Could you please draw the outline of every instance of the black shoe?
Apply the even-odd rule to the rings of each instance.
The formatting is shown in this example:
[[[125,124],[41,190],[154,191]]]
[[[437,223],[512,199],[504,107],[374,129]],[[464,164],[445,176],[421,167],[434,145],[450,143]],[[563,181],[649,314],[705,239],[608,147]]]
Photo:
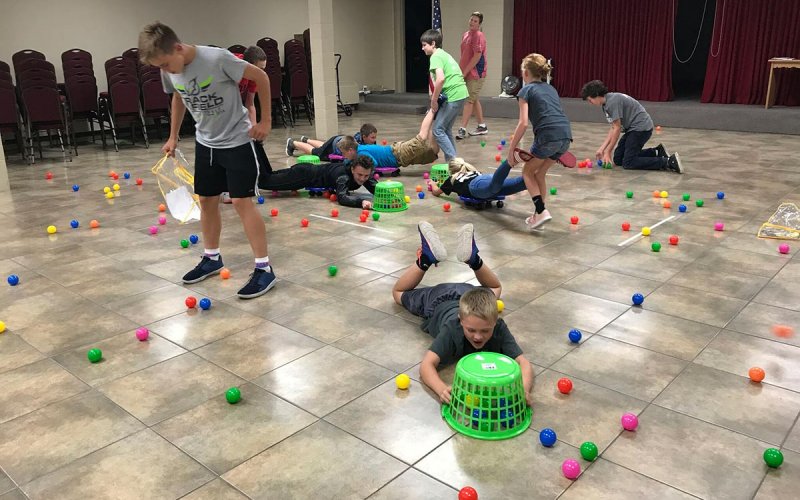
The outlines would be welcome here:
[[[217,274],[221,271],[224,266],[221,256],[216,261],[204,255],[202,258],[200,263],[192,270],[184,275],[182,279],[183,283],[188,284],[196,283],[205,279],[210,276]]]
[[[300,142],[307,143],[308,143],[309,138],[308,137],[303,135],[300,139]]]
[[[659,145],[655,148],[657,157],[663,157],[667,158],[671,156],[670,155],[662,144],[657,144]]]
[[[287,139],[285,151],[287,156],[293,156],[293,153],[295,149],[293,142],[293,140],[291,137]]]
[[[253,272],[247,284],[237,292],[238,298],[247,299],[254,298],[262,295],[269,291],[276,283],[276,278],[274,272],[256,268]]]
[[[668,158],[667,168],[672,171],[681,174],[685,173],[685,169],[683,166],[678,153],[675,153]]]

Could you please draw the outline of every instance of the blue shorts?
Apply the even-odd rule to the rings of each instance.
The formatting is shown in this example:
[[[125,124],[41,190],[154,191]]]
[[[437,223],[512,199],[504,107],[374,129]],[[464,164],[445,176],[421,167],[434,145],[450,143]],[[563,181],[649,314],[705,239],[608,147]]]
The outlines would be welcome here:
[[[536,157],[542,159],[548,158],[556,161],[569,149],[571,141],[570,139],[563,139],[545,142],[534,139],[534,143],[529,151]]]

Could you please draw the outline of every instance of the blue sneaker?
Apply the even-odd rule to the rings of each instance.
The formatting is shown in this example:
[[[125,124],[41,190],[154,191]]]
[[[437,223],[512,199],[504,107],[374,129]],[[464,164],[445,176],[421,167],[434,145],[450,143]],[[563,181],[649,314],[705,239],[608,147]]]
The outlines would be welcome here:
[[[418,263],[423,270],[427,270],[430,265],[434,265],[447,258],[447,254],[446,250],[434,228],[430,223],[423,221],[418,224],[418,230],[420,234],[421,242],[421,246],[418,252]]]
[[[184,275],[182,279],[183,283],[188,284],[196,283],[219,273],[224,266],[221,256],[216,261],[204,255],[198,265],[192,270]]]
[[[471,268],[475,265],[479,259],[478,252],[479,251],[474,238],[474,231],[473,224],[469,223],[463,226],[459,231],[457,235],[457,257],[458,261],[467,263]]]
[[[274,272],[261,269],[254,269],[247,284],[237,292],[238,298],[247,299],[258,297],[264,294],[274,287],[277,281]]]

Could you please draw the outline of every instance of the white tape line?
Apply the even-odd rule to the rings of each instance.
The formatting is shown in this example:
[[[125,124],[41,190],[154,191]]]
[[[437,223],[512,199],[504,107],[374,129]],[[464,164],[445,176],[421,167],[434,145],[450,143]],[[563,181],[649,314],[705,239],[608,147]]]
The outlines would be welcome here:
[[[340,220],[337,218],[332,218],[314,214],[309,214],[309,216],[327,220],[335,222],[347,224],[359,227],[378,231],[391,234],[391,231],[386,230],[366,225],[363,223],[354,223],[346,221]]]
[[[649,227],[651,230],[675,218],[675,214],[668,217]],[[635,235],[628,239],[618,244],[618,246],[623,246],[643,236],[641,232],[639,234]]]

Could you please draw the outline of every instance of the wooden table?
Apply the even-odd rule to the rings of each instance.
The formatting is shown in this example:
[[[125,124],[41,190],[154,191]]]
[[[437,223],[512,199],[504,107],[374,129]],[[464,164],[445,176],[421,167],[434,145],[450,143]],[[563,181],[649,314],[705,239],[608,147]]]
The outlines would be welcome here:
[[[800,69],[800,59],[779,59],[773,58],[768,61],[770,66],[768,85],[765,107],[766,109],[774,105],[776,97],[776,86],[774,83],[774,70],[784,68],[795,68]]]

